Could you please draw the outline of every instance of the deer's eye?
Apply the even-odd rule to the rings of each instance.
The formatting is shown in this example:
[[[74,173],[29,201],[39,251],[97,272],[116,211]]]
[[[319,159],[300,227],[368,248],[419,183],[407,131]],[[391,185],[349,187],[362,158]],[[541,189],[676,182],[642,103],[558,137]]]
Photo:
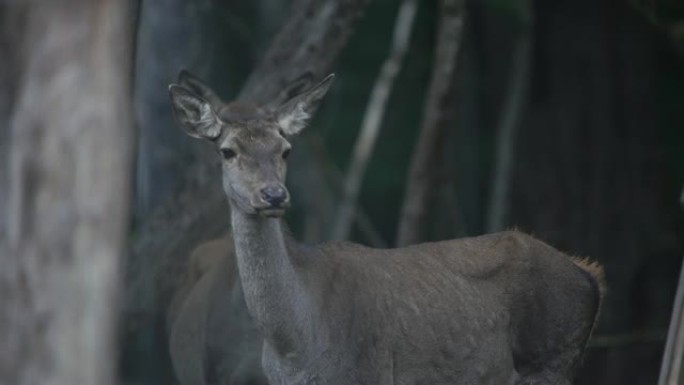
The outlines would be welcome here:
[[[291,149],[287,148],[289,149],[287,149],[282,153],[282,157],[283,159],[287,159],[290,154],[291,150]]]
[[[227,148],[220,149],[222,157],[227,160],[229,160],[233,158],[237,155],[235,151],[231,149]]]

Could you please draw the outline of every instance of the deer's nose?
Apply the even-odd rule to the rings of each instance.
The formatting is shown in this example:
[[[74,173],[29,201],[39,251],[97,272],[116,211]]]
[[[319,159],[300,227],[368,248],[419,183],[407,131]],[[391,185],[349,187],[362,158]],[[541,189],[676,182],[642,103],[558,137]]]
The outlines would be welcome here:
[[[276,185],[272,185],[261,189],[261,196],[264,201],[269,204],[273,207],[279,207],[288,200],[288,194],[284,187]]]

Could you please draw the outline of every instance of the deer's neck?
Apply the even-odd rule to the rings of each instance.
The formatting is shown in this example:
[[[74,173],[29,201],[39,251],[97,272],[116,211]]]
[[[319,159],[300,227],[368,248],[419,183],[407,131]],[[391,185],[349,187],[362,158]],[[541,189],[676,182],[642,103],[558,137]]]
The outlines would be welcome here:
[[[239,271],[246,302],[250,312],[265,339],[275,347],[285,353],[294,349],[294,345],[299,338],[299,323],[297,319],[301,314],[296,307],[303,302],[300,297],[301,290],[300,279],[288,251],[285,237],[279,220],[246,214],[234,206],[231,211],[232,226]]]

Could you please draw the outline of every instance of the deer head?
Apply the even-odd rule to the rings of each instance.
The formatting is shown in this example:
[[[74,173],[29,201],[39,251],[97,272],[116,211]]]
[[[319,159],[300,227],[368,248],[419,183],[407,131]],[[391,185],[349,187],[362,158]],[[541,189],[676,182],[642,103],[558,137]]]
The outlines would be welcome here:
[[[172,84],[169,88],[174,118],[188,135],[210,141],[216,148],[221,157],[223,188],[233,208],[241,210],[248,214],[276,217],[282,216],[290,201],[289,192],[285,186],[286,162],[291,146],[288,140],[303,130],[329,88],[334,78],[332,74],[310,89],[279,103],[262,106],[239,102],[223,103],[207,85],[183,70],[179,76],[179,84]]]

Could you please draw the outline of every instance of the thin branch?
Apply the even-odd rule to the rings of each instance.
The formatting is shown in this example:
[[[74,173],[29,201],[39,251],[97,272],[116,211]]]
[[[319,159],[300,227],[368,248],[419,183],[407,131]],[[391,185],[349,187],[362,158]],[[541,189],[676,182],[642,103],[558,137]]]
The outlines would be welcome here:
[[[442,0],[440,5],[441,13],[431,81],[424,109],[424,114],[418,141],[406,181],[405,195],[397,233],[397,245],[403,246],[415,243],[421,240],[429,209],[429,203],[433,200],[436,187],[440,156],[443,154],[446,132],[454,126],[455,105],[454,101],[456,85],[455,76],[462,37],[464,0]]]
[[[681,270],[670,322],[659,378],[658,385],[677,385],[682,383],[683,378],[684,360],[684,263]],[[679,202],[684,210],[684,188]]]
[[[310,144],[313,154],[317,157],[319,164],[324,170],[324,175],[329,178],[328,183],[333,187],[333,191],[342,196],[343,179],[344,177],[342,173],[333,163],[330,159],[320,136],[312,133]],[[366,238],[371,246],[379,248],[386,248],[390,245],[382,236],[366,212],[360,207],[356,207],[354,218],[360,231]]]
[[[486,229],[489,233],[503,230],[508,212],[512,166],[515,156],[514,152],[516,132],[519,125],[522,111],[525,106],[531,61],[531,36],[529,28],[525,28],[518,39],[517,45],[513,53],[513,62],[509,82],[508,93],[506,97],[498,126],[496,161],[492,183],[490,203],[487,215]]]
[[[375,83],[363,119],[359,135],[355,144],[351,161],[344,185],[342,202],[339,209],[332,235],[332,239],[347,239],[350,231],[356,204],[362,180],[377,139],[386,109],[388,99],[408,48],[412,29],[418,4],[417,0],[404,0],[399,9],[394,28],[393,39],[390,54],[385,60],[381,68],[380,74]]]

